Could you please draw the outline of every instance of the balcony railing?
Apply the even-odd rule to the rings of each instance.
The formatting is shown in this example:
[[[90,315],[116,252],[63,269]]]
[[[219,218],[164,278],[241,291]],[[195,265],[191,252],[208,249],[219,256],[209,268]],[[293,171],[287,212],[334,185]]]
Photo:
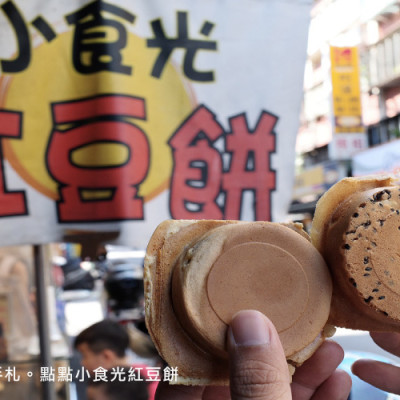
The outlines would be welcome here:
[[[400,29],[399,29],[368,49],[367,58],[366,62],[367,62],[369,74],[369,84],[370,88],[388,86],[395,80],[400,79]]]

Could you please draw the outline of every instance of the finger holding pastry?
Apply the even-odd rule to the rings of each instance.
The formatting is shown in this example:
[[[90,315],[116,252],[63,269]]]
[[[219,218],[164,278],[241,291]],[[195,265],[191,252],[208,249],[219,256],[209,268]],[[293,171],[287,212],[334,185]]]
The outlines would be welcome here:
[[[380,389],[391,393],[400,394],[400,367],[379,361],[374,360],[362,359],[355,362],[352,367],[352,372],[361,379]],[[375,343],[385,350],[399,357],[400,357],[400,334],[393,332],[371,332],[371,336]]]
[[[257,311],[241,311],[234,316],[228,331],[228,350],[230,362],[230,388],[232,400],[252,399],[275,400],[291,400],[290,381],[291,381],[286,362],[285,355],[276,330],[272,323],[261,313]]]
[[[384,350],[400,358],[400,333],[390,332],[371,332],[370,335],[374,342],[380,347]]]
[[[311,398],[314,400],[341,400],[339,399],[347,400],[351,387],[351,378],[346,372],[338,369],[337,368],[343,359],[344,355],[343,349],[335,342],[328,340],[323,343],[313,355],[310,359],[306,360],[302,366],[297,369],[293,377],[291,388],[294,400],[307,400]]]
[[[337,344],[328,341],[322,344],[310,359],[297,369],[291,385],[284,352],[277,332],[271,321],[258,311],[250,310],[244,310],[234,316],[228,332],[228,354],[230,365],[230,387],[221,387],[209,386],[205,387],[172,385],[161,383],[158,388],[156,400],[240,400],[245,399],[272,400],[320,400],[344,400],[348,398],[351,384],[350,378],[345,372],[335,370],[343,357],[343,352]]]

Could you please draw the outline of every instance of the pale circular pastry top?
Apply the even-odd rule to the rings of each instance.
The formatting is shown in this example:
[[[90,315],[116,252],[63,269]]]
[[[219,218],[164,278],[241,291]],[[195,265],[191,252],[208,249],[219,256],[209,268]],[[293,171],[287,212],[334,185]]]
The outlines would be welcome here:
[[[309,299],[309,287],[306,274],[297,260],[287,251],[279,247],[265,243],[255,242],[248,242],[233,247],[222,254],[213,265],[209,273],[207,281],[207,292],[210,305],[222,321],[229,324],[233,315],[242,309],[256,309],[269,316],[271,320],[276,321],[276,327],[279,332],[289,328],[303,315]],[[226,293],[231,293],[228,302]],[[267,259],[275,261],[266,264]]]
[[[332,284],[328,269],[322,257],[307,239],[293,230],[280,224],[268,223],[244,223],[221,226],[210,231],[197,242],[189,247],[180,259],[174,269],[172,281],[172,299],[175,313],[183,328],[193,340],[204,350],[222,357],[226,357],[226,329],[234,314],[242,309],[255,309],[261,311],[270,318],[278,330],[287,357],[306,347],[320,334],[328,319],[332,292]]]

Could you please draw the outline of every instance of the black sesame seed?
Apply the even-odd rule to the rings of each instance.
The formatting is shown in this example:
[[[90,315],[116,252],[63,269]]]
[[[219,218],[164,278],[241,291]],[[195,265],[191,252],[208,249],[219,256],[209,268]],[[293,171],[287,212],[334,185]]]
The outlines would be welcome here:
[[[383,207],[383,204],[382,203],[378,203],[380,207]]]
[[[352,278],[349,279],[349,280],[351,284],[355,287],[357,287],[357,285],[356,281]]]
[[[378,201],[382,199],[384,193],[385,192],[381,191],[377,193],[376,192],[373,196],[373,200],[375,201]]]
[[[365,302],[368,303],[372,300],[374,299],[372,298],[374,297],[370,296],[369,297],[364,299]]]
[[[371,291],[374,292],[379,292],[379,289],[375,288]]]
[[[367,267],[366,266],[365,271],[371,271],[372,269],[372,267]]]
[[[385,221],[386,220],[379,220],[380,226],[383,226]]]
[[[359,217],[359,214],[357,212],[353,214],[354,219],[355,218]]]
[[[369,262],[369,257],[365,256],[367,257],[364,257],[364,264],[368,264]]]
[[[371,275],[368,273],[363,274],[364,277],[367,277]]]
[[[349,250],[351,248],[349,244],[345,244],[343,247],[344,249]]]
[[[378,299],[381,300],[385,299],[385,296],[379,296]]]

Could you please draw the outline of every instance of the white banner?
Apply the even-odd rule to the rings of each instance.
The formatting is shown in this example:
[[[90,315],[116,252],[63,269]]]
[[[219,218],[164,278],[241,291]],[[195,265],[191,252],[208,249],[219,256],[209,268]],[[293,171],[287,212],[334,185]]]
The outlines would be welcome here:
[[[61,241],[68,230],[121,231],[116,243],[143,248],[158,223],[167,218],[269,220],[280,221],[286,217],[293,185],[295,140],[298,127],[311,0],[220,0],[65,1],[9,0],[0,3],[0,144],[2,161],[0,175],[0,245],[43,243]]]

